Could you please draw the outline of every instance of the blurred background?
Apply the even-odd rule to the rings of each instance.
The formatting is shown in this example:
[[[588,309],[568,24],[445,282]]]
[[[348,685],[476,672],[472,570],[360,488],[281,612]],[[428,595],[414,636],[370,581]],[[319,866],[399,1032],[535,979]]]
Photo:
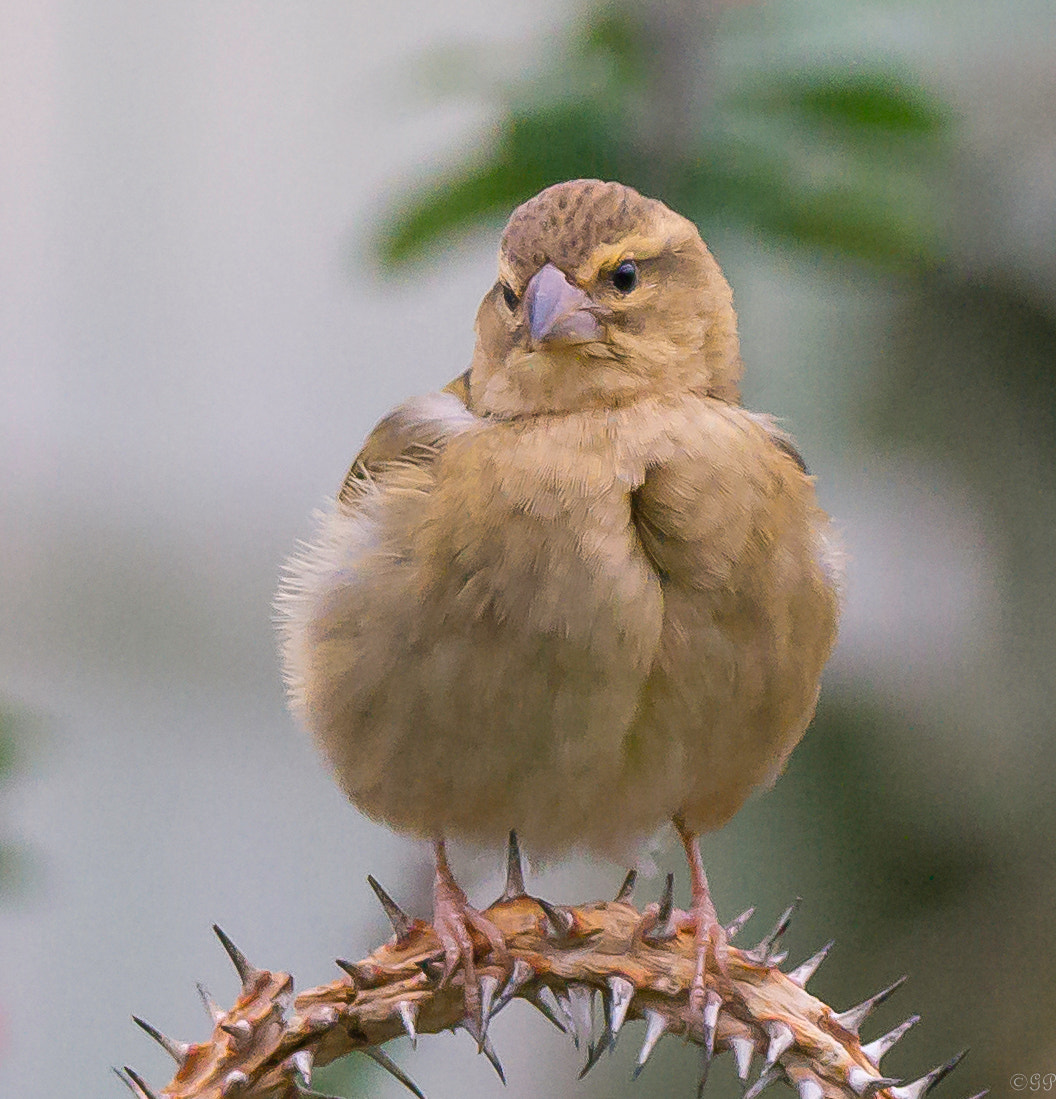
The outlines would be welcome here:
[[[362,819],[345,803],[284,708],[269,606],[281,565],[375,420],[398,400],[442,385],[469,363],[475,305],[493,280],[497,232],[511,207],[547,183],[583,174],[623,179],[696,219],[734,286],[743,342],[746,404],[778,414],[797,437],[850,549],[845,625],[815,725],[779,783],[704,847],[721,916],[761,907],[744,938],[761,934],[794,895],[805,899],[787,940],[796,963],[832,936],[838,944],[811,989],[842,1008],[908,972],[912,982],[876,1014],[869,1038],[916,1011],[925,1019],[883,1063],[888,1074],[911,1079],[968,1044],[973,1052],[940,1095],[1011,1094],[1011,1075],[1056,1072],[1056,739],[1056,25],[1050,0],[930,2],[644,0],[606,5],[545,0],[521,7],[474,0],[413,4],[0,0],[0,1095],[121,1095],[108,1065],[131,1063],[160,1088],[172,1066],[128,1021],[133,1011],[183,1040],[208,1033],[193,982],[229,1003],[236,981],[208,928],[217,920],[258,965],[291,970],[302,987],[335,978],[334,956],[360,957],[388,931],[363,879],[371,871],[415,914],[428,913],[428,852]],[[693,1095],[695,1054],[670,1039],[631,1088],[636,1033],[579,1085],[577,1056],[541,1017],[518,1003],[493,1024],[513,1096]],[[499,1095],[501,1086],[464,1032],[389,1047],[432,1098]],[[612,895],[624,868],[587,862],[539,869],[531,888],[558,902]],[[342,1096],[404,1094],[360,1057],[318,1081]],[[462,854],[455,866],[480,904],[498,894],[500,855]],[[708,1087],[715,1099],[738,1093],[725,1057]],[[640,904],[660,890],[656,878],[639,886]]]

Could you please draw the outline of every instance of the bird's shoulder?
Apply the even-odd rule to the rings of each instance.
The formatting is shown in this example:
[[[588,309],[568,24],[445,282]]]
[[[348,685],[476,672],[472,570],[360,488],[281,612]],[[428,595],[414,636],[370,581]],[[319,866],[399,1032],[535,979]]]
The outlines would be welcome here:
[[[661,575],[680,574],[693,586],[723,582],[740,563],[776,544],[801,546],[804,559],[814,557],[813,543],[828,527],[828,518],[816,502],[813,480],[793,440],[772,417],[705,397],[685,400],[657,421],[664,427],[638,433],[645,446],[634,457],[642,467],[641,483],[632,492],[632,515],[644,548]]]
[[[810,475],[793,437],[783,430],[775,418],[711,396],[687,393],[644,400],[609,414],[609,425],[624,461],[649,471],[664,467],[679,467],[688,474],[748,467],[759,463],[795,476]]]
[[[460,376],[442,390],[415,397],[399,405],[380,420],[368,436],[347,472],[338,495],[339,505],[353,509],[383,481],[412,484],[419,481],[451,439],[477,426],[480,420],[467,408],[468,393],[465,376]]]

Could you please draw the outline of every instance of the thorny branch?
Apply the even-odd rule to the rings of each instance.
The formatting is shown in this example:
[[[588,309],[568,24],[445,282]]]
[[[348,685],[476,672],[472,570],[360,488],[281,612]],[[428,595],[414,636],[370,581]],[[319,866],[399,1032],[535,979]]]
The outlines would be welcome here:
[[[909,1085],[882,1075],[879,1061],[920,1017],[912,1016],[889,1033],[862,1046],[858,1030],[873,1009],[901,985],[901,980],[852,1008],[838,1013],[804,989],[832,944],[787,973],[777,968],[786,957],[777,947],[796,907],[792,905],[753,949],[729,948],[724,971],[707,970],[708,990],[703,1011],[692,1010],[688,997],[695,966],[695,938],[673,903],[671,875],[661,900],[640,911],[632,905],[633,871],[613,901],[560,907],[526,894],[515,836],[511,836],[506,891],[484,914],[502,931],[508,957],[494,958],[483,939],[479,942],[480,1018],[467,1017],[460,973],[445,984],[441,978],[442,948],[431,925],[408,917],[372,878],[371,882],[394,926],[394,938],[358,963],[339,961],[344,977],[295,995],[291,975],[255,968],[220,928],[215,929],[243,984],[233,1008],[223,1011],[200,989],[215,1027],[207,1042],[190,1044],[169,1039],[140,1018],[134,1020],[175,1058],[178,1068],[174,1079],[157,1093],[130,1067],[117,1074],[139,1099],[305,1099],[314,1068],[356,1051],[364,1053],[399,1079],[419,1099],[423,1093],[380,1048],[391,1038],[465,1028],[505,1082],[503,1070],[487,1033],[490,1020],[516,997],[529,1001],[586,1053],[585,1074],[611,1048],[628,1021],[642,1018],[647,1026],[634,1073],[638,1074],[665,1033],[681,1035],[701,1048],[700,1096],[713,1055],[729,1050],[746,1089],[744,1099],[756,1099],[768,1085],[782,1079],[796,1086],[800,1099],[922,1099],[963,1057],[963,1052]],[[751,915],[750,909],[726,929],[731,940]],[[758,1077],[747,1085],[755,1055],[764,1057]],[[603,1013],[596,1022],[595,1003],[600,999]]]

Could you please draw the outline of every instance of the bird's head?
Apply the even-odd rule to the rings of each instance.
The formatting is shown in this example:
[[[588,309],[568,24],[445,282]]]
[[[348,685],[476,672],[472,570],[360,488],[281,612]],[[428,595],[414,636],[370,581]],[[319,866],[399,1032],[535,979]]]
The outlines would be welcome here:
[[[500,244],[498,280],[481,303],[477,318],[477,341],[470,376],[470,399],[475,411],[505,416],[619,406],[643,397],[689,390],[736,402],[741,364],[730,287],[694,225],[659,202],[616,182],[577,180],[551,186],[513,211]]]

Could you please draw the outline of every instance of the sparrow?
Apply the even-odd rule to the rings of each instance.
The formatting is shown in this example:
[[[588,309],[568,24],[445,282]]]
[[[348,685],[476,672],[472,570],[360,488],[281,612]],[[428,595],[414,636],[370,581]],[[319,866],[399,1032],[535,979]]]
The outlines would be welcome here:
[[[369,817],[434,844],[434,925],[444,948],[446,977],[463,965],[468,1007],[474,1007],[473,929],[501,956],[502,936],[467,900],[447,864],[447,838],[499,845],[511,830],[538,856],[555,857],[577,848],[622,859],[672,821],[689,861],[698,962],[693,1001],[703,1004],[707,951],[721,963],[726,944],[708,889],[697,838],[727,822],[753,790],[773,782],[814,715],[822,670],[836,639],[841,561],[829,518],[818,505],[812,479],[792,440],[770,417],[741,407],[738,384],[742,368],[731,288],[692,222],[622,183],[584,179],[550,186],[513,211],[500,240],[497,277],[477,312],[475,348],[469,369],[441,391],[409,400],[385,417],[368,437],[310,544],[290,562],[279,597],[285,673],[292,708],[316,739],[350,800]]]

